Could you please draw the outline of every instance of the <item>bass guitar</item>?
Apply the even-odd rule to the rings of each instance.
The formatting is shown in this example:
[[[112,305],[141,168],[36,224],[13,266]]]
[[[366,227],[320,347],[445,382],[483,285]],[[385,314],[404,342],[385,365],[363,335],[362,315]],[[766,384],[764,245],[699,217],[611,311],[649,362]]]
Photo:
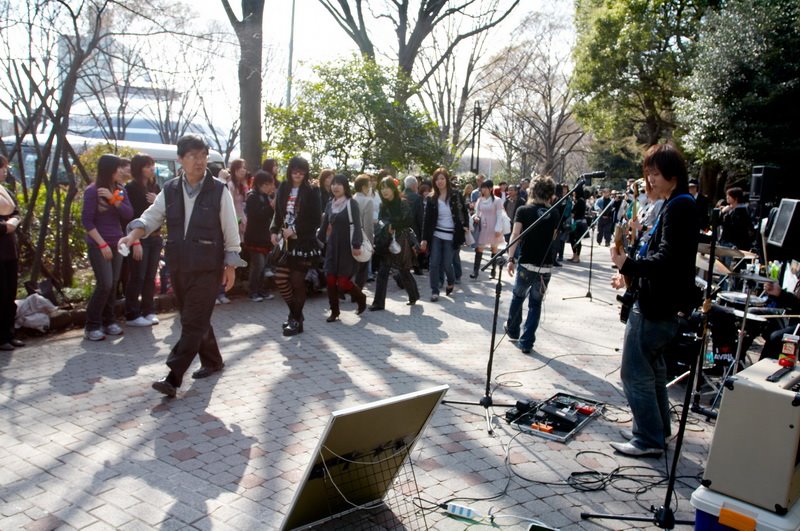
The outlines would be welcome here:
[[[615,225],[614,234],[614,245],[617,251],[622,254],[626,254],[629,259],[635,259],[636,245],[635,246],[636,237],[631,238],[629,233],[635,230],[626,219]],[[626,289],[623,295],[616,295],[616,299],[621,303],[620,314],[620,322],[626,323],[630,314],[631,309],[637,297],[637,293],[638,285],[632,277],[625,275],[624,277]]]

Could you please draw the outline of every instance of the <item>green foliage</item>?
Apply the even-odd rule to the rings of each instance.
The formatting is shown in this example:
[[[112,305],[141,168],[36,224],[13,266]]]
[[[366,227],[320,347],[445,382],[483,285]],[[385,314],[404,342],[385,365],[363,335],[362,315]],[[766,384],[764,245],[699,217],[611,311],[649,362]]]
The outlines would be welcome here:
[[[93,181],[97,173],[97,162],[102,155],[107,154],[114,154],[124,158],[130,158],[138,153],[138,150],[122,146],[115,146],[109,143],[104,144],[99,144],[88,149],[79,156],[80,160],[88,175]]]
[[[401,79],[399,75],[368,60],[356,58],[348,62],[326,64],[315,68],[316,81],[301,84],[295,107],[291,109],[267,106],[266,121],[274,127],[269,136],[274,139],[270,149],[278,151],[284,159],[296,153],[307,153],[313,168],[318,169],[324,164],[343,170],[355,164],[359,169],[388,167],[403,168],[416,163],[427,169],[434,169],[444,152],[436,140],[437,133],[436,126],[421,113],[413,110],[407,104],[395,102],[392,98]]]
[[[800,155],[800,58],[800,4],[795,0],[736,0],[725,3],[721,10],[709,14],[699,45],[695,69],[687,84],[691,96],[680,101],[678,111],[687,131],[683,139],[686,146],[702,161],[717,161],[729,166],[747,167],[754,163],[776,163],[785,167],[793,167]]]
[[[648,145],[664,138],[671,138],[675,127],[674,99],[682,94],[681,81],[691,73],[695,42],[701,18],[710,2],[702,0],[578,0],[576,10],[577,43],[574,56],[576,62],[573,85],[584,101],[576,110],[580,121],[594,132],[596,137],[605,140],[625,138],[634,135],[639,143]]]
[[[605,171],[608,179],[601,184],[605,187],[617,189],[622,189],[629,178],[640,178],[642,174],[642,153],[632,137],[626,141],[610,142],[596,141],[587,160],[589,167]]]
[[[72,222],[69,226],[65,226],[60,229],[68,231],[68,244],[70,251],[70,255],[73,259],[73,269],[80,270],[89,267],[86,254],[85,231],[80,221],[82,207],[80,201],[74,201],[70,206],[70,215]],[[48,232],[48,236],[45,240],[45,247],[42,257],[43,262],[51,271],[55,271],[56,253],[55,229],[53,225],[56,221],[56,217],[52,217]],[[31,235],[39,234],[46,200],[46,193],[40,193],[34,205],[34,212],[29,233]],[[65,186],[58,186],[54,192],[54,203],[59,209],[63,205],[68,192]],[[30,271],[33,257],[30,253],[23,251],[21,258],[21,270]],[[17,196],[18,204],[24,205],[24,199],[20,190]]]

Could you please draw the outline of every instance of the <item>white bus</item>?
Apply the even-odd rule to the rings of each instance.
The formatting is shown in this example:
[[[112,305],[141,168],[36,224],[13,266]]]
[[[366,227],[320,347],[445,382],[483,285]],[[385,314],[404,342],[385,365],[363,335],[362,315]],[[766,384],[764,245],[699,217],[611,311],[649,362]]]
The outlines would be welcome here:
[[[177,145],[130,141],[108,141],[104,139],[85,137],[74,135],[67,135],[67,140],[78,155],[90,148],[99,145],[109,144],[113,146],[124,147],[150,156],[155,160],[157,180],[160,186],[175,176],[180,164],[177,159]],[[37,152],[31,135],[26,135],[23,140],[22,147],[22,153],[25,177],[28,185],[32,183],[36,168]],[[216,175],[224,166],[224,159],[218,151],[209,150],[208,168]],[[7,151],[11,152],[16,142],[16,136],[7,136],[2,138]],[[15,154],[10,162],[13,169],[18,167],[19,155]],[[47,134],[37,134],[36,139],[41,144],[47,140]],[[61,176],[67,172],[60,164],[59,173],[59,181],[65,181]]]

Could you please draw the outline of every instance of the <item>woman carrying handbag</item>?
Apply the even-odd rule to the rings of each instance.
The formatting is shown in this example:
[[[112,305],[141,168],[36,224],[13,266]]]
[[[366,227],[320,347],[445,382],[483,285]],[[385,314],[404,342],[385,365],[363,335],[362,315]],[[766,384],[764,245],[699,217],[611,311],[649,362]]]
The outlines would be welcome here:
[[[475,259],[472,273],[469,278],[476,279],[479,273],[483,252],[486,247],[490,249],[492,256],[496,253],[499,245],[504,243],[503,234],[503,218],[504,212],[502,200],[492,194],[493,184],[491,180],[486,180],[479,186],[480,196],[477,200],[473,221],[478,228],[478,232],[475,238],[476,242]],[[491,270],[491,278],[495,278],[496,268],[494,263]]]
[[[294,156],[289,162],[286,180],[280,184],[276,196],[275,213],[270,230],[272,234],[272,244],[278,246],[282,238],[286,254],[281,259],[282,263],[277,264],[274,279],[281,295],[289,309],[289,317],[283,325],[283,336],[293,336],[303,332],[303,311],[306,300],[306,288],[305,277],[309,269],[321,259],[321,247],[316,235],[320,220],[319,207],[319,193],[309,183],[309,165],[306,159]]]
[[[340,174],[334,176],[331,182],[331,201],[327,204],[319,232],[320,239],[326,241],[326,252],[324,266],[329,303],[331,312],[326,322],[337,321],[340,313],[339,302],[339,292],[350,294],[353,301],[357,303],[356,315],[360,315],[366,308],[366,295],[351,280],[357,271],[357,260],[353,257],[361,255],[362,239],[361,219],[358,204],[351,196],[349,184],[346,176]]]
[[[372,311],[384,310],[390,270],[394,267],[398,269],[402,283],[408,294],[408,305],[414,305],[419,298],[419,291],[414,277],[411,273],[414,251],[412,247],[411,226],[413,222],[413,213],[407,202],[402,199],[394,178],[390,176],[384,178],[377,189],[381,197],[381,203],[379,217],[380,229],[376,236],[375,252],[380,256],[380,268],[377,276],[375,294],[372,305],[368,308]],[[395,249],[391,249],[393,241]]]

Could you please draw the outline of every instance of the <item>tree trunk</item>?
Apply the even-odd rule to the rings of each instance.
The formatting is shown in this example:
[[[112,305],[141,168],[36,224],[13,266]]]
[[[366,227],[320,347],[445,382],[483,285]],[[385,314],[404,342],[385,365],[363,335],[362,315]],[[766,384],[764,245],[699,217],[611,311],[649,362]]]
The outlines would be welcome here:
[[[69,245],[71,233],[72,221],[72,214],[71,209],[78,191],[73,178],[71,183],[64,198],[62,221],[65,228],[62,232],[61,251],[61,267],[59,275],[64,285],[71,286],[74,274],[70,245]]]
[[[242,20],[238,21],[227,0],[221,0],[240,44],[240,58],[238,71],[240,94],[240,136],[241,156],[247,162],[247,167],[253,171],[260,167],[262,151],[261,141],[262,115],[261,101],[262,97],[262,53],[264,0],[242,0]]]

